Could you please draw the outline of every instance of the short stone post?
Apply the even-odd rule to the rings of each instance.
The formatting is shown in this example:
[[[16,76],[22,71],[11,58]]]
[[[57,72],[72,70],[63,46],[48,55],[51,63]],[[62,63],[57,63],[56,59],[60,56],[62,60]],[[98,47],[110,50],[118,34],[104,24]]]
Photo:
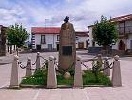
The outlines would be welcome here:
[[[97,57],[97,62],[102,69],[103,60],[102,62],[102,54],[99,54],[97,55],[98,59]]]
[[[26,77],[31,76],[32,75],[31,68],[31,58],[28,58],[26,70]]]
[[[49,57],[49,63],[48,61],[49,65],[48,63],[48,69],[47,82],[47,88],[57,88],[57,81],[56,76],[56,72],[54,64],[54,57],[52,56]]]
[[[121,73],[120,65],[119,56],[118,55],[114,56],[114,58],[115,60],[113,64],[112,78],[112,85],[116,87],[122,86],[122,82]]]
[[[10,84],[9,88],[19,88],[18,77],[18,65],[19,67],[18,62],[18,58],[20,58],[16,55],[14,55],[14,59],[12,63],[11,75]]]
[[[82,73],[81,64],[81,57],[79,56],[77,56],[76,59],[75,71],[74,78],[74,87],[81,87],[82,89],[83,85]]]
[[[108,67],[109,65],[108,57],[106,57],[104,61],[104,71],[103,71],[105,75],[110,76],[110,68]]]
[[[41,67],[40,62],[40,52],[37,52],[36,63],[36,69],[40,69],[40,65]]]

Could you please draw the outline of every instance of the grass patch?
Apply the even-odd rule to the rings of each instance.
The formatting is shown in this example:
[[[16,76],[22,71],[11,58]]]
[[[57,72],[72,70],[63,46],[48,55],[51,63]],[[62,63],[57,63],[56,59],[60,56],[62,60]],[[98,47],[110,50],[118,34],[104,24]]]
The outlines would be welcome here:
[[[86,85],[100,85],[111,86],[111,82],[108,76],[105,75],[101,72],[98,73],[98,81],[97,81],[93,72],[91,71],[84,71],[85,73],[83,76],[83,84]]]
[[[73,77],[73,76],[68,79],[66,79],[65,80],[64,75],[60,74],[61,75],[57,75],[57,84],[60,85],[73,85],[74,80]]]
[[[28,77],[24,77],[21,83],[21,84],[32,85],[46,85],[47,83],[47,70],[46,70],[42,69],[44,70],[36,70],[33,75]]]
[[[102,72],[98,73],[98,80],[97,82],[94,75],[95,74],[91,72],[93,71],[84,71],[85,73],[83,76],[83,85],[98,85],[111,86],[111,82],[109,78],[110,77],[108,77],[102,73],[100,73]],[[33,75],[29,77],[24,77],[21,83],[21,84],[30,85],[46,85],[47,83],[47,70],[39,70],[35,71],[34,75]],[[66,79],[65,80],[64,75],[60,74],[58,75],[57,76],[57,84],[60,85],[65,85],[69,86],[73,85],[74,81],[74,78],[73,73],[71,77],[72,78]]]

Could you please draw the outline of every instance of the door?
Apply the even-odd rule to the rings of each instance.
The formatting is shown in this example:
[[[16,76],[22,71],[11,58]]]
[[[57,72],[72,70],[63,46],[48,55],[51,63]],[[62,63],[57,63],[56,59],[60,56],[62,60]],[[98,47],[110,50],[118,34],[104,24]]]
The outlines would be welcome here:
[[[59,51],[59,44],[57,44],[57,51]]]
[[[36,49],[39,50],[41,50],[41,45],[36,45]]]
[[[52,44],[48,44],[48,50],[51,51],[52,49]]]
[[[130,40],[130,49],[132,49],[132,40]]]
[[[79,50],[80,49],[84,49],[84,42],[79,42],[78,45]]]
[[[119,45],[119,50],[125,50],[125,44],[123,40],[120,40]]]

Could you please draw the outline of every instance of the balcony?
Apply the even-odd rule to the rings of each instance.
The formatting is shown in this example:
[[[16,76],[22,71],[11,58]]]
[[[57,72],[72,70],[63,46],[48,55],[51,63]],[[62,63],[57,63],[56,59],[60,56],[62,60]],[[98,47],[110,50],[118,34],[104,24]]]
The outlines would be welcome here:
[[[132,26],[127,26],[125,27],[120,27],[118,28],[119,38],[128,38],[128,35],[131,34],[132,34]]]

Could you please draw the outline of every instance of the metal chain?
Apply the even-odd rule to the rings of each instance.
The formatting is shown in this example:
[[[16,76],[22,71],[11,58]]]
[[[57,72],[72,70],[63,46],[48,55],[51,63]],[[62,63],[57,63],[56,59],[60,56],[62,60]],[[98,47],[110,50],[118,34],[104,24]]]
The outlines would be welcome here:
[[[38,59],[38,56],[36,60],[32,65],[35,65]]]
[[[70,70],[70,68],[71,68],[75,65],[74,61],[71,65],[69,65],[68,69],[65,70],[61,69],[60,70],[65,71],[63,72]],[[58,62],[54,62],[54,63],[58,68],[62,68],[58,65]],[[58,69],[55,70],[59,71]]]
[[[82,65],[88,69],[90,69],[88,67],[90,66],[88,66],[82,62],[81,63]]]
[[[21,63],[23,62],[18,62],[18,63],[20,66],[20,68],[25,69],[25,68],[29,70],[39,70],[35,68],[34,69],[32,68],[28,68],[27,64],[26,66]],[[46,65],[47,61],[46,63],[47,59],[43,64],[45,64],[42,66]],[[38,69],[43,69],[45,67],[42,67]]]
[[[36,70],[36,67],[35,69],[31,68],[28,68],[28,66],[23,65],[22,62],[17,63],[20,65],[20,68],[25,69],[25,68],[29,70]]]
[[[47,59],[46,59],[42,56],[38,56],[40,57],[44,60],[47,61]]]
[[[107,68],[100,69],[100,71],[103,71],[109,68],[110,69],[112,69],[114,67],[112,66],[114,62],[113,62],[106,67]],[[110,67],[111,66],[113,67]]]
[[[20,66],[20,68],[24,69],[28,66],[25,66],[21,63],[23,62],[18,62],[18,63]]]

